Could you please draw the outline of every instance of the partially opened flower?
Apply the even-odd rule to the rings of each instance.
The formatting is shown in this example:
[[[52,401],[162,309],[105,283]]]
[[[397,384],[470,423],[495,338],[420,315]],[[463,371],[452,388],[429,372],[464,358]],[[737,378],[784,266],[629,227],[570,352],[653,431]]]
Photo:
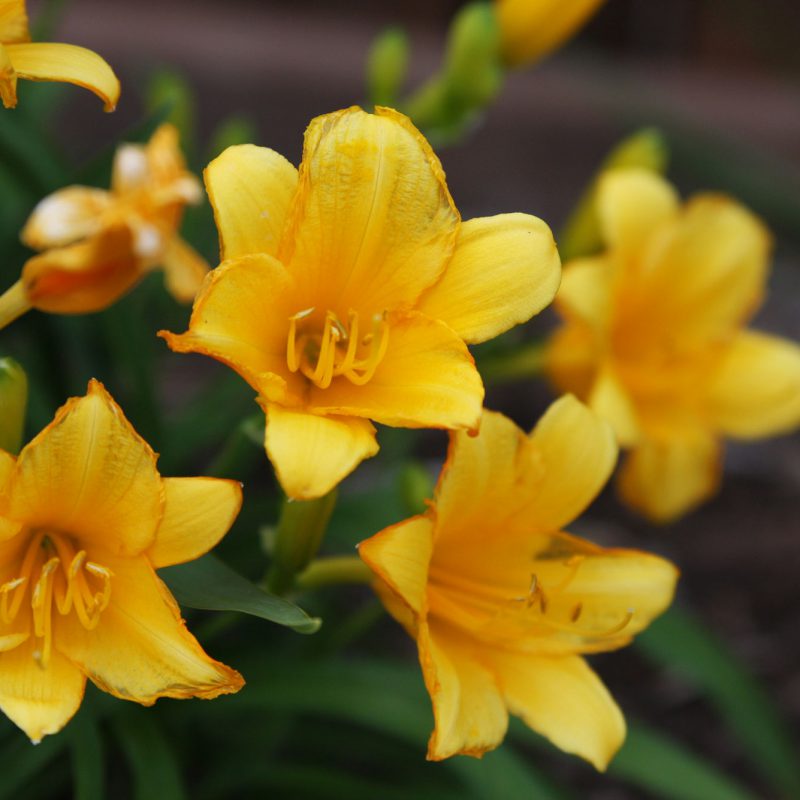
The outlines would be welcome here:
[[[604,0],[496,0],[496,7],[501,30],[501,46],[504,59],[510,66],[520,66],[538,61],[560,46],[575,33],[597,10]]]
[[[359,554],[377,575],[376,588],[388,610],[416,639],[425,682],[433,704],[435,724],[427,755],[436,761],[459,753],[478,756],[498,746],[505,735],[510,711],[561,748],[603,769],[624,740],[625,722],[611,696],[581,655],[622,648],[671,603],[677,576],[676,568],[661,558],[631,550],[601,548],[562,530],[593,500],[613,470],[617,449],[609,426],[569,395],[555,402],[528,436],[501,414],[485,411],[479,437],[453,432],[448,459],[428,511],[384,530],[359,545]]]
[[[611,422],[622,445],[631,449],[618,479],[623,498],[654,520],[666,521],[683,513],[715,492],[721,474],[722,436],[749,440],[787,431],[800,424],[800,347],[788,340],[743,328],[763,298],[771,244],[768,232],[756,217],[729,197],[701,194],[682,206],[672,187],[661,177],[641,169],[609,172],[600,182],[596,200],[607,249],[596,257],[578,259],[566,265],[556,305],[566,322],[549,343],[548,367],[558,388],[575,393]]]
[[[41,81],[55,81],[72,83],[88,89],[100,97],[104,102],[106,111],[113,111],[119,98],[120,90],[119,81],[109,66],[99,55],[88,49],[68,44],[30,42],[25,0],[0,0],[0,98],[7,109],[17,105],[17,82],[18,78]]]
[[[54,313],[76,314],[102,310],[117,300],[153,268],[163,266],[167,288],[180,302],[191,302],[208,270],[208,264],[177,234],[186,204],[200,202],[201,188],[198,179],[187,170],[179,147],[177,130],[170,124],[161,125],[146,145],[122,144],[115,154],[110,191],[74,185],[53,193],[37,205],[22,232],[22,239],[30,248],[45,251],[29,259],[23,267],[21,279],[0,298],[0,328],[31,308]]]
[[[76,712],[82,700],[86,678],[116,697],[150,705],[159,697],[206,698],[237,691],[244,683],[237,672],[209,658],[185,627],[173,597],[157,576],[154,569],[191,560],[213,547],[229,528],[241,507],[241,490],[237,482],[207,478],[161,478],[156,468],[156,457],[148,445],[138,436],[102,385],[92,380],[85,397],[71,399],[40,434],[16,458],[0,450],[0,709],[35,742],[61,729]]]
[[[162,333],[175,351],[205,353],[233,367],[252,385],[267,416],[265,447],[285,491],[293,498],[314,498],[327,492],[364,459],[378,451],[372,420],[392,426],[475,429],[481,416],[483,386],[465,343],[482,342],[529,318],[551,300],[559,283],[560,265],[551,232],[541,220],[525,214],[507,214],[461,222],[446,185],[440,163],[421,134],[401,113],[380,107],[374,115],[354,107],[314,119],[306,132],[303,160],[299,171],[273,150],[247,145],[229,148],[206,169],[205,178],[220,235],[223,264],[211,273],[197,298],[186,334]]]

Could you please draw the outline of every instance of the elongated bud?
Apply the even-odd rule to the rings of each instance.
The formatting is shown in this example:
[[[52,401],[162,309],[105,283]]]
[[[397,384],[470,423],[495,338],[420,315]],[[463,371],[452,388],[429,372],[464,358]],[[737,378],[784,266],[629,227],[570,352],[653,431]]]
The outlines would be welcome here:
[[[636,167],[659,173],[665,172],[667,166],[669,154],[665,139],[658,129],[648,128],[636,132],[619,143],[604,160],[563,229],[559,241],[559,251],[563,261],[594,254],[603,249],[603,243],[599,219],[596,208],[596,192],[600,176],[609,169]]]
[[[0,448],[8,452],[16,454],[20,449],[23,438],[28,395],[28,382],[26,374],[22,367],[13,359],[7,357],[0,359]]]
[[[283,506],[276,534],[272,554],[272,563],[267,578],[268,590],[281,595],[291,589],[295,576],[309,564],[316,554],[326,531],[336,503],[337,492],[335,489],[322,497],[307,501],[299,501],[285,500]]]
[[[427,506],[427,502],[433,498],[434,482],[429,472],[420,463],[412,462],[403,467],[399,477],[400,494],[409,513],[418,514],[423,513]]]
[[[367,84],[370,104],[395,107],[407,73],[409,57],[409,49],[408,38],[401,28],[392,27],[385,30],[374,41],[369,52],[367,64]]]

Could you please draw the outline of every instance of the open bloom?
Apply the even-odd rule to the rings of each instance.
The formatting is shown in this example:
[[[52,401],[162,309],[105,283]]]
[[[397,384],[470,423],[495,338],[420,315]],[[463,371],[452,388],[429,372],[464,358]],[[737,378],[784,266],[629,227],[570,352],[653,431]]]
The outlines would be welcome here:
[[[496,0],[496,6],[501,32],[501,48],[504,59],[510,66],[522,66],[539,60],[560,46],[575,33],[597,10],[604,0]]]
[[[762,301],[771,239],[759,220],[732,199],[717,195],[700,195],[681,206],[673,188],[663,178],[641,169],[610,171],[598,185],[597,204],[607,250],[596,256],[574,260],[566,266],[556,305],[565,321],[548,348],[548,368],[558,388],[575,393],[611,422],[622,445],[631,449],[618,479],[623,498],[654,520],[668,521],[713,494],[721,473],[721,436],[750,439],[786,431],[800,424],[800,348],[787,340],[742,328]]]
[[[99,55],[88,49],[68,44],[46,43],[31,43],[25,0],[0,0],[0,98],[7,109],[17,105],[17,78],[44,81],[56,81],[72,83],[88,89],[100,97],[104,102],[106,111],[113,111],[119,98],[120,90],[119,81],[109,66]]]
[[[0,328],[8,324],[31,307],[53,313],[76,314],[100,310],[112,304],[155,266],[163,266],[167,288],[181,302],[191,302],[208,270],[208,264],[177,234],[186,204],[200,202],[202,191],[198,179],[187,171],[174,125],[162,124],[146,145],[124,144],[117,149],[113,165],[111,191],[79,186],[63,188],[38,203],[22,232],[22,241],[33,249],[45,251],[29,259],[23,267],[21,279],[0,298]]]
[[[209,658],[185,627],[173,597],[155,573],[155,568],[192,560],[214,546],[230,527],[241,506],[241,489],[237,482],[204,478],[160,478],[155,455],[134,430],[102,385],[92,380],[85,397],[71,399],[40,434],[16,458],[0,450],[0,709],[35,742],[61,729],[79,708],[87,676],[100,688],[120,698],[150,705],[159,697],[213,697],[238,690],[244,684],[239,673]]]
[[[274,151],[249,145],[231,147],[207,167],[205,178],[220,235],[223,264],[211,273],[195,302],[188,333],[161,333],[174,351],[205,353],[233,367],[254,387],[267,418],[265,447],[283,487],[291,498],[313,498],[326,493],[377,447],[372,420],[392,426],[476,429],[481,415],[483,386],[465,343],[482,342],[531,317],[552,299],[560,278],[560,263],[550,230],[540,219],[524,214],[507,214],[461,222],[438,160],[423,137],[405,116],[384,107],[371,114],[351,108],[314,119],[306,132],[303,160],[299,171]]]
[[[450,453],[427,512],[386,529],[359,545],[360,555],[378,577],[376,588],[388,610],[416,639],[425,682],[433,704],[435,728],[429,743],[428,758],[438,760],[459,753],[478,756],[500,744],[505,734],[509,710],[565,751],[578,754],[602,770],[624,740],[625,722],[612,697],[580,655],[622,648],[671,602],[678,571],[667,561],[638,551],[602,548],[564,532],[563,527],[580,514],[606,482],[616,460],[616,445],[609,426],[570,395],[555,402],[528,436],[502,415],[486,411],[479,436],[451,433]]]

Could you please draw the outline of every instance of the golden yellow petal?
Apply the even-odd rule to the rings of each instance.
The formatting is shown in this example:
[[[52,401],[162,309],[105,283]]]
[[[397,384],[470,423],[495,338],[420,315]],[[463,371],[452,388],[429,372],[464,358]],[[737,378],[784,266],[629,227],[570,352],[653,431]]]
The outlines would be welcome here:
[[[0,100],[2,100],[3,106],[8,109],[16,107],[17,103],[17,75],[11,62],[5,47],[0,42]]]
[[[264,406],[267,417],[265,448],[284,492],[292,499],[305,500],[322,496],[331,490],[363,460],[376,454],[378,450],[374,427],[368,420],[352,417],[320,416],[301,410],[296,411],[260,401]]]
[[[514,213],[470,220],[461,225],[454,254],[442,278],[422,295],[415,308],[428,316],[444,321],[469,344],[488,340],[529,319],[552,301],[560,281],[560,260],[550,228],[541,220],[528,214]]]
[[[785,339],[753,331],[744,331],[736,336],[726,349],[720,364],[713,375],[709,392],[710,413],[718,426],[727,435],[745,439],[758,438],[791,431],[800,425],[800,347],[795,343]]]
[[[165,497],[163,517],[157,531],[155,540],[148,550],[147,554],[154,567],[159,568],[194,560],[213,548],[228,531],[239,513],[242,501],[241,485],[235,481],[204,477],[163,478]]]
[[[605,243],[611,250],[625,258],[635,258],[650,237],[656,233],[660,227],[676,218],[679,208],[679,197],[671,184],[658,174],[650,170],[628,168],[608,171],[599,180],[596,198],[596,205]]]
[[[6,44],[11,43],[27,42],[30,38],[25,0],[0,0],[0,43]]]
[[[96,629],[87,632],[74,614],[64,617],[57,632],[56,647],[72,661],[100,688],[118,697],[150,706],[159,697],[187,698],[191,697],[210,698],[238,691],[245,682],[236,671],[210,658],[181,621],[180,610],[168,590],[158,577],[146,557],[130,558],[112,557],[107,554],[89,554],[113,572],[110,605],[103,611]]]
[[[337,377],[328,389],[309,388],[308,407],[316,413],[366,417],[387,425],[406,427],[475,428],[478,424],[482,408],[484,389],[471,355],[461,339],[445,324],[416,312],[388,315],[388,348],[375,374],[364,386],[351,384],[346,377]]]
[[[613,299],[613,289],[615,277],[615,267],[607,256],[597,257],[576,259],[564,265],[561,283],[555,298],[555,307],[567,320],[586,324],[599,331],[606,331],[614,313]]]
[[[4,516],[7,511],[9,499],[8,493],[16,463],[16,457],[0,449],[0,542],[12,539],[19,531],[21,527],[21,522],[8,519]],[[0,564],[4,561],[4,554],[0,552]],[[12,579],[17,576],[9,575],[7,579]]]
[[[47,528],[73,536],[82,543],[96,543],[116,553],[136,554],[144,551],[153,542],[162,513],[162,489],[153,451],[134,430],[119,407],[99,382],[92,380],[85,397],[70,399],[57,413],[53,421],[20,452],[10,488],[9,516],[33,527]]]
[[[708,499],[716,492],[721,476],[721,446],[712,433],[677,431],[673,439],[644,441],[633,449],[627,456],[618,475],[618,489],[624,501],[655,522],[666,523],[686,513],[700,503]]]
[[[44,670],[34,658],[34,651],[37,647],[36,640],[32,637],[17,647],[0,653],[0,708],[34,743],[38,743],[44,736],[56,733],[61,730],[78,710],[84,696],[85,678],[77,666],[54,650],[47,666]]]
[[[508,723],[508,715],[495,677],[484,665],[484,655],[479,644],[471,641],[450,627],[431,620],[430,626],[421,623],[418,641],[419,655],[426,686],[432,701],[435,721],[435,728],[428,745],[428,759],[438,761],[457,754],[480,756],[498,746],[504,738]]]
[[[531,445],[541,460],[542,477],[527,506],[531,530],[557,531],[579,516],[605,485],[615,465],[618,450],[614,435],[608,424],[571,395],[565,395],[552,404],[530,434]]]
[[[358,551],[362,559],[375,573],[388,586],[417,614],[422,612],[425,604],[428,565],[433,547],[433,521],[426,516],[416,516],[389,527],[359,544]]]
[[[109,193],[103,190],[80,186],[72,186],[57,191],[39,202],[28,219],[21,233],[21,239],[29,247],[36,250],[43,250],[68,245],[99,232],[103,226],[102,216],[108,209],[112,201]]]
[[[291,280],[282,264],[268,255],[256,254],[229,261],[209,273],[195,301],[188,332],[178,335],[163,331],[159,333],[174,351],[203,353],[227,364],[241,374],[256,391],[263,391],[264,374],[279,374],[295,393],[302,393],[305,381],[299,373],[290,373],[287,364],[287,340],[290,316],[303,309],[293,307]]]
[[[179,303],[191,303],[195,298],[209,269],[209,265],[195,249],[177,235],[171,238],[161,259],[165,277],[165,283],[169,292]]]
[[[276,256],[291,202],[297,189],[298,178],[297,169],[282,156],[271,149],[246,144],[230,147],[208,165],[204,173],[205,184],[214,212],[219,235],[221,259],[225,260],[255,253],[263,253]]]
[[[599,7],[603,0],[521,0],[498,0],[496,7],[501,30],[501,46],[504,59],[509,65],[517,67],[537,61],[559,47],[577,31]]]
[[[618,443],[622,446],[629,446],[637,442],[641,437],[639,421],[633,399],[610,366],[603,366],[597,375],[586,403],[590,409],[609,423],[614,431]]]
[[[136,284],[141,276],[141,264],[133,252],[131,233],[125,228],[112,228],[84,242],[46,251],[29,259],[22,269],[22,280],[30,305],[40,310],[52,313],[76,314],[97,311],[109,306]]]
[[[642,258],[641,273],[637,278],[640,294],[641,322],[638,330],[627,330],[627,336],[656,336],[668,342],[673,350],[681,348],[695,349],[707,341],[730,333],[746,321],[762,300],[771,246],[769,233],[758,218],[730,198],[714,195],[700,195],[690,201],[674,223],[663,227],[658,235],[649,240]]]
[[[278,254],[301,286],[308,287],[314,305],[337,312],[344,319],[351,308],[366,316],[398,308],[411,308],[421,293],[439,278],[452,255],[460,219],[448,191],[441,166],[425,139],[406,117],[390,109],[378,109],[371,115],[355,107],[313,119],[307,131],[298,189]]]
[[[498,649],[487,652],[486,660],[496,673],[509,711],[522,718],[530,728],[549,739],[558,749],[583,757],[602,772],[624,741],[626,730],[625,722],[621,712],[601,680],[580,656],[535,656]]]
[[[103,100],[106,111],[113,111],[119,98],[120,90],[119,82],[109,65],[97,54],[88,49],[68,44],[38,43],[6,44],[8,56],[19,77],[33,80],[52,81],[61,81],[76,84],[91,91]]]
[[[544,356],[545,372],[550,380],[560,392],[573,394],[585,402],[592,388],[597,370],[600,366],[602,342],[593,329],[583,323],[567,323],[556,330],[546,343]]]

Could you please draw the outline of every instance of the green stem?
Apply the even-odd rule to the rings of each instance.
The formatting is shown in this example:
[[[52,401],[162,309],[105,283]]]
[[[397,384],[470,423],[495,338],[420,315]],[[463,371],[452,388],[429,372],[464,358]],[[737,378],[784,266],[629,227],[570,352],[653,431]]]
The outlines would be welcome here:
[[[328,586],[344,584],[364,584],[372,582],[373,574],[363,561],[356,556],[334,556],[316,559],[309,564],[303,572],[296,576],[294,583],[295,588],[302,591],[311,591]]]

